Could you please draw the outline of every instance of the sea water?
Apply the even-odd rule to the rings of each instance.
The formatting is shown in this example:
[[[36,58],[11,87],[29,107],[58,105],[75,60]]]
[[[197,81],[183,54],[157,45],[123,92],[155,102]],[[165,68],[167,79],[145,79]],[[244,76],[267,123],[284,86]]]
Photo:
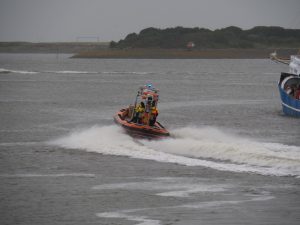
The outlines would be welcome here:
[[[299,194],[300,156],[299,120],[282,115],[277,86],[280,72],[289,70],[286,66],[262,59],[249,60],[161,59],[70,59],[70,55],[40,54],[0,54],[0,61],[0,138],[1,224],[110,224],[263,224],[299,224],[300,200]],[[138,88],[148,82],[160,90],[159,111],[158,120],[172,133],[170,138],[158,141],[136,140],[126,135],[122,129],[113,123],[112,117],[117,110],[133,102]]]

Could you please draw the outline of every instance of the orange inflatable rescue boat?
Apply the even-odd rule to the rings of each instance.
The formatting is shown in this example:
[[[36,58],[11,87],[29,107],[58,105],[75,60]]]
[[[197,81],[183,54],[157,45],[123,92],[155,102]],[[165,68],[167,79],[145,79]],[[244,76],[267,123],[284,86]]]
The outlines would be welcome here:
[[[119,110],[114,117],[114,121],[125,129],[127,133],[134,137],[146,138],[151,139],[161,138],[170,136],[169,132],[159,123],[156,119],[158,115],[157,105],[159,97],[158,90],[152,87],[149,83],[148,85],[141,87],[138,92],[136,97],[135,104],[123,109]]]

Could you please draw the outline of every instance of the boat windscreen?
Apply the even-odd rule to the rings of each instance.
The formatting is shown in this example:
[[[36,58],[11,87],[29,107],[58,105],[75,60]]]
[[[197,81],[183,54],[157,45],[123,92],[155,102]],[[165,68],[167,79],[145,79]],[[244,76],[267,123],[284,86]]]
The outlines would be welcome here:
[[[282,81],[281,88],[286,89],[288,86],[293,87],[291,86],[298,87],[300,84],[300,77],[288,77],[286,78]]]

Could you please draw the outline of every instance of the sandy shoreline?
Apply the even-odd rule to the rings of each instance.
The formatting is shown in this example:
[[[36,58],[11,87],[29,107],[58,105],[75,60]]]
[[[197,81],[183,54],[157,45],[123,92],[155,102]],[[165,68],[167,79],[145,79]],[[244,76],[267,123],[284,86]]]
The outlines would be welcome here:
[[[42,54],[47,53],[60,53],[75,54],[79,52],[86,51],[91,51],[97,49],[97,50],[102,49],[107,49],[109,44],[108,42],[42,42],[38,43],[26,42],[0,42],[0,53],[38,53]]]
[[[195,50],[189,51],[185,49],[128,49],[124,50],[120,49],[108,49],[93,51],[87,51],[76,54],[71,58],[116,58],[149,59],[262,59],[269,58],[270,53],[274,52],[275,48],[271,49],[213,49]],[[291,51],[297,52],[293,49],[289,49],[285,51]]]

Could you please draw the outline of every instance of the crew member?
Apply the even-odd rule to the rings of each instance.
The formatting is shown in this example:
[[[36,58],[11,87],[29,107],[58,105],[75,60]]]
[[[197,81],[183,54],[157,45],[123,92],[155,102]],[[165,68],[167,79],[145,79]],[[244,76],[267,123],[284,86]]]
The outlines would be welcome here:
[[[134,118],[133,116],[132,122],[137,123],[141,123],[144,111],[145,111],[145,106],[143,102],[141,102],[135,109]]]
[[[300,100],[300,84],[299,84],[294,94],[294,97],[299,100]]]
[[[152,126],[155,124],[157,116],[158,116],[158,112],[159,113],[157,108],[156,107],[152,107],[151,112],[150,120],[149,121],[149,125]]]

